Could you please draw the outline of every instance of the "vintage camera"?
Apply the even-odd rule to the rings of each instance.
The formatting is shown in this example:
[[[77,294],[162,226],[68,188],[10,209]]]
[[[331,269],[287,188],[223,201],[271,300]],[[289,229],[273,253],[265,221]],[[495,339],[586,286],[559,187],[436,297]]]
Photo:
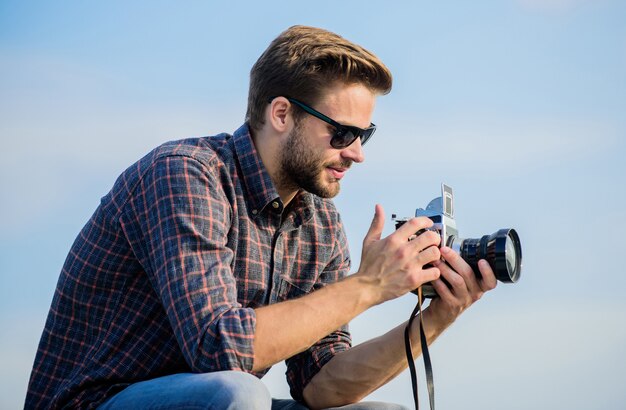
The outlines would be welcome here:
[[[435,224],[429,229],[441,234],[441,244],[449,247],[458,252],[461,256],[472,268],[475,274],[479,277],[478,260],[483,259],[487,260],[499,281],[507,283],[517,282],[520,276],[522,264],[522,253],[520,240],[516,230],[508,228],[501,229],[490,235],[485,235],[480,238],[463,238],[459,237],[454,216],[454,204],[452,188],[442,183],[442,196],[432,200],[425,209],[419,208],[415,210],[415,217],[425,216],[431,219]],[[437,295],[431,284],[425,284],[422,288],[423,297],[436,297]],[[393,215],[396,225],[396,229],[405,223],[409,218],[398,219]],[[422,231],[415,233],[419,235]]]

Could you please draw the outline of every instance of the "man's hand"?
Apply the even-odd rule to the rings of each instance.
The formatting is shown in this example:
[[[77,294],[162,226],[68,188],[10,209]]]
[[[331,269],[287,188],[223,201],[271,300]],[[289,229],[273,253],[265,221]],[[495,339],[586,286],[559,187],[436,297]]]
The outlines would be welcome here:
[[[482,279],[477,278],[469,265],[455,252],[448,247],[437,248],[441,238],[436,232],[426,231],[415,237],[415,232],[432,227],[432,221],[426,217],[410,219],[385,239],[380,239],[384,223],[383,208],[377,205],[374,220],[364,240],[361,264],[358,273],[350,277],[361,283],[366,282],[365,289],[373,288],[379,303],[402,295],[430,281],[439,294],[424,312],[424,322],[426,337],[430,345],[464,310],[481,297],[483,293],[494,288],[496,284],[495,274],[484,260],[479,262]],[[405,355],[404,336],[405,322],[387,333],[336,355],[321,369],[304,390],[304,397],[310,408],[323,408],[343,405],[356,402],[400,374],[408,366]],[[418,321],[414,321],[414,327],[411,333],[414,357],[422,352],[419,340]],[[434,266],[424,268],[428,263]],[[450,289],[442,279],[449,283]]]
[[[380,239],[384,225],[384,212],[382,206],[376,205],[374,219],[364,240],[360,267],[356,275],[375,287],[375,303],[379,303],[399,297],[427,282],[436,280],[440,274],[439,268],[432,266],[424,268],[428,264],[439,261],[441,256],[438,246],[440,242],[440,237],[436,232],[426,231],[415,237],[415,232],[432,227],[433,222],[427,217],[412,218],[386,238]]]
[[[442,247],[440,251],[445,262],[441,260],[434,263],[441,272],[441,278],[434,280],[432,284],[439,297],[432,300],[428,309],[432,319],[436,321],[439,326],[448,327],[465,310],[475,302],[481,298],[484,293],[495,288],[497,283],[495,274],[486,260],[480,260],[478,264],[482,278],[477,278],[472,269],[458,253],[447,247]],[[447,285],[442,279],[448,283]]]
[[[256,308],[256,326],[254,344],[254,371],[261,370],[303,351],[325,336],[334,331],[374,305],[400,296],[428,281],[432,281],[439,277],[439,269],[435,267],[424,269],[424,265],[438,261],[441,256],[438,247],[441,238],[436,232],[427,231],[416,237],[414,233],[432,226],[432,221],[427,218],[415,218],[406,222],[402,227],[381,241],[381,235],[384,225],[384,214],[381,206],[377,205],[373,222],[364,240],[362,260],[359,272],[301,297],[294,299]],[[379,385],[378,375],[374,384]]]

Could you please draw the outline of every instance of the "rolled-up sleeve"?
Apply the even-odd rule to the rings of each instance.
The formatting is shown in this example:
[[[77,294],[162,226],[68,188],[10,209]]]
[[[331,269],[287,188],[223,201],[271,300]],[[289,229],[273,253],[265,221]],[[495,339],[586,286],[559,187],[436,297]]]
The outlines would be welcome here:
[[[237,300],[236,282],[231,269],[234,251],[226,246],[232,210],[218,172],[195,159],[181,155],[171,155],[157,159],[142,176],[121,217],[121,224],[135,254],[145,271],[166,312],[168,319],[185,359],[192,371],[203,372],[226,370],[251,371],[253,364],[253,344],[256,319],[254,309],[242,307]]]
[[[320,340],[307,350],[286,360],[287,368],[287,380],[289,384],[291,396],[296,400],[303,402],[303,391],[306,386],[325,364],[337,354],[351,348],[351,338],[347,324]],[[350,259],[347,241],[343,226],[337,213],[334,226],[335,230],[333,257],[319,277],[315,287],[317,289],[338,281],[346,277],[350,269]]]

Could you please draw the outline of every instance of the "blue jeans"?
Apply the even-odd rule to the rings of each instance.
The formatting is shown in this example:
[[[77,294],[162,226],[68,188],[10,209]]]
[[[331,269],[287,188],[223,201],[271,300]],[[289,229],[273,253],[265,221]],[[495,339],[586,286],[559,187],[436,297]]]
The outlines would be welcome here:
[[[103,403],[98,409],[103,410],[128,409],[190,409],[236,410],[309,410],[306,406],[293,400],[272,399],[269,392],[261,380],[252,375],[237,371],[223,371],[213,373],[195,374],[187,373],[171,375],[133,384]],[[402,410],[407,408],[398,405],[376,402],[365,402],[340,407],[336,409],[355,410]]]

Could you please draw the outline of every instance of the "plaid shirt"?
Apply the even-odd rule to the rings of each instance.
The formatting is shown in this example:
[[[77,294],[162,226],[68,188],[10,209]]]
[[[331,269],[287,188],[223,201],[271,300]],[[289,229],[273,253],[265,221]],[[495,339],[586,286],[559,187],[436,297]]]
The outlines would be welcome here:
[[[157,148],[126,170],[118,179],[74,242],[61,273],[34,363],[26,400],[26,408],[94,407],[132,383],[174,373],[231,370],[251,371],[253,364],[253,343],[256,320],[254,308],[298,297],[347,276],[350,262],[345,234],[337,211],[331,201],[301,191],[285,209],[253,145],[246,124],[234,133],[167,143]],[[351,342],[347,327],[342,327],[307,350],[287,360],[287,376],[293,398],[301,400],[303,388],[328,360],[341,351],[348,349]]]

